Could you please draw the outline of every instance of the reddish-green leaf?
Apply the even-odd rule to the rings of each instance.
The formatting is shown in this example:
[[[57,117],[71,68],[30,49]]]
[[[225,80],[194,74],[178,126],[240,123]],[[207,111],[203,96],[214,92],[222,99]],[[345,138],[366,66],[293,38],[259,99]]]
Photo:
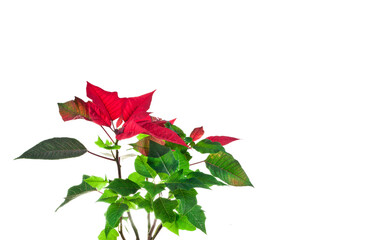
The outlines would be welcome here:
[[[202,137],[204,133],[203,127],[199,127],[197,128],[196,128],[191,132],[190,137],[194,140],[192,141],[196,141]]]
[[[210,154],[206,160],[205,159],[206,166],[210,171],[212,175],[219,178],[224,181],[230,185],[237,186],[253,186],[250,181],[248,177],[238,161],[233,158],[233,156],[225,152],[219,152],[214,154]]]
[[[218,142],[222,144],[220,145],[225,145],[237,140],[240,140],[237,138],[225,136],[211,136],[206,138],[207,139],[211,140],[213,142]]]
[[[63,103],[58,103],[59,108],[59,112],[63,120],[66,121],[78,119],[82,119],[91,120],[90,118],[88,104],[81,99],[77,97],[74,98],[76,99]]]

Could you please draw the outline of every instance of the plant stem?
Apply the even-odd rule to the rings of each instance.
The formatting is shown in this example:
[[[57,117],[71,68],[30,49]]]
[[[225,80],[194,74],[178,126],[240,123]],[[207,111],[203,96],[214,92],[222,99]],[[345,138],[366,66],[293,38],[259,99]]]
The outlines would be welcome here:
[[[98,157],[112,161],[115,161],[115,159],[110,158],[99,155],[89,151],[86,151],[89,153]]]
[[[120,220],[119,231],[119,233],[122,239],[125,240],[127,239],[124,237],[122,225],[122,217]]]
[[[162,228],[163,226],[161,222],[160,224],[156,230],[154,236],[153,234],[152,240],[154,240]]]
[[[150,228],[151,230],[151,225],[150,212],[148,212],[147,215],[148,229],[147,233],[149,234]]]
[[[136,238],[136,240],[140,240],[138,231],[134,223],[130,212],[128,210],[127,215],[128,213],[128,217],[131,223],[132,228],[133,228]]]
[[[157,220],[156,217],[151,228],[148,234],[148,240],[151,240],[152,238],[152,234],[154,229],[156,225]]]
[[[189,163],[190,166],[194,165],[205,162],[205,160],[198,162],[190,164]]]
[[[101,127],[110,139],[115,145],[115,143],[114,141],[109,134],[104,128],[102,125]],[[112,130],[112,129],[111,128],[111,130]]]

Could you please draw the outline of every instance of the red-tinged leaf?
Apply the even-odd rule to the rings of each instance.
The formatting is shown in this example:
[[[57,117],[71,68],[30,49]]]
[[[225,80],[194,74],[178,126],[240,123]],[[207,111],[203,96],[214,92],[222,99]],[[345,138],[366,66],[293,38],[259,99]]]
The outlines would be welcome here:
[[[59,112],[63,120],[66,121],[78,119],[85,119],[90,121],[91,119],[90,117],[88,104],[81,99],[77,97],[74,98],[76,99],[63,103],[58,103],[59,108]]]
[[[196,141],[202,137],[204,133],[203,127],[200,127],[196,128],[191,132],[190,136],[194,142],[195,141]]]
[[[150,141],[152,141],[164,146],[165,145],[165,141],[152,136],[148,136],[141,139],[137,142],[133,144],[129,144],[136,150],[142,154],[142,155],[147,156],[148,156],[150,147]]]
[[[213,142],[218,142],[222,144],[220,145],[226,145],[234,141],[238,140],[240,139],[232,137],[224,136],[211,136],[206,138],[207,139],[211,140]]]
[[[99,125],[111,127],[111,121],[107,115],[105,115],[105,113],[99,109],[99,107],[92,102],[88,102],[89,112],[90,117],[93,122]]]
[[[149,108],[152,100],[152,96],[155,91],[136,97],[126,98],[123,99],[123,103],[121,112],[124,121],[128,121],[129,119],[135,115],[140,112],[146,112]]]
[[[116,128],[119,128],[123,123],[124,122],[122,117],[118,118],[116,125]]]
[[[156,138],[160,139],[174,143],[185,146],[187,146],[183,139],[177,135],[177,133],[172,130],[151,122],[138,122],[140,123],[136,123],[141,126],[146,131],[142,133],[144,133],[152,136]]]
[[[121,111],[124,100],[124,99],[119,98],[117,92],[109,92],[102,89],[88,82],[87,85],[87,95],[99,109],[102,113],[101,115],[106,117],[108,119],[102,119],[106,122],[114,120],[120,117],[121,115]]]

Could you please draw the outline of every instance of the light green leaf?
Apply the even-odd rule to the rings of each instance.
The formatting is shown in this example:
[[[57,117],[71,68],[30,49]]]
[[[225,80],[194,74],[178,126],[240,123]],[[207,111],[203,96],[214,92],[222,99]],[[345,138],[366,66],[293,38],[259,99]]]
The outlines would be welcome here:
[[[119,235],[119,234],[115,229],[111,229],[111,230],[108,234],[106,238],[105,230],[102,230],[102,231],[98,237],[98,240],[117,240],[117,238]]]
[[[156,218],[161,220],[163,224],[164,223],[169,222],[174,222],[176,219],[176,214],[174,211],[178,204],[176,200],[171,200],[163,198],[157,198],[153,203],[153,207]]]
[[[189,221],[187,217],[183,215],[180,215],[180,216],[176,221],[178,228],[182,230],[192,231],[196,230],[196,227],[191,223]]]
[[[85,182],[89,184],[91,186],[95,188],[99,191],[105,187],[108,183],[108,181],[100,177],[94,176],[92,176],[90,177],[86,179],[85,178]]]
[[[68,189],[67,196],[66,195],[65,200],[56,210],[56,211],[60,208],[65,205],[69,202],[78,197],[86,193],[96,191],[96,188],[94,188],[84,181],[90,176],[84,175],[83,176],[82,183],[78,185],[72,187]]]
[[[136,193],[140,188],[140,186],[134,182],[128,179],[122,179],[116,178],[118,179],[115,179],[109,184],[107,188],[108,188],[123,196],[128,196],[128,195]]]
[[[219,152],[214,154],[210,154],[206,160],[205,159],[206,166],[209,170],[213,176],[217,177],[224,181],[230,185],[237,186],[253,186],[250,181],[248,177],[238,161],[233,158],[233,156],[228,153],[224,152]]]
[[[115,145],[109,141],[107,139],[106,142],[102,142],[104,141],[98,136],[98,140],[94,143],[101,148],[103,148],[107,150],[117,150],[121,148],[121,146],[117,145]]]
[[[97,201],[100,202],[113,203],[117,200],[118,196],[118,194],[111,190],[106,189],[102,195]]]
[[[53,160],[71,158],[80,156],[86,153],[87,149],[77,140],[72,138],[54,138],[46,140],[39,143],[24,153],[19,157],[15,159],[20,159],[24,158],[29,159],[34,159]]]
[[[136,172],[131,173],[128,177],[128,179],[136,183],[140,186],[142,186],[142,182],[146,181],[145,180],[145,177]]]
[[[155,178],[157,174],[154,169],[153,169],[148,165],[147,160],[148,160],[147,157],[143,156],[144,155],[139,155],[135,160],[135,164],[134,164],[136,172],[137,172],[141,175],[148,178]]]

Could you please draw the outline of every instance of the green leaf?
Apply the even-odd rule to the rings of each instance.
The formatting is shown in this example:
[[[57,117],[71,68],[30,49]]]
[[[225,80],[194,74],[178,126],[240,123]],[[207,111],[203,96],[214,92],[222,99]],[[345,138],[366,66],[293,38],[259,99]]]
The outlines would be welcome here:
[[[171,149],[165,146],[159,144],[151,140],[149,142],[149,150],[148,157],[154,158],[158,158],[164,155],[170,151]]]
[[[173,173],[177,168],[179,163],[175,158],[171,150],[165,154],[158,157],[148,157],[147,164],[158,173],[165,173],[169,175]]]
[[[106,220],[109,225],[114,228],[115,226],[116,228],[119,224],[119,221],[123,214],[123,213],[129,209],[127,204],[121,203],[112,203],[108,208],[105,215],[106,216]]]
[[[165,122],[165,127],[170,129],[177,133],[177,135],[178,135],[182,138],[184,139],[186,136],[186,134],[181,130],[183,129],[181,129],[175,125],[174,125],[169,122],[167,122],[166,124]]]
[[[117,238],[119,235],[119,234],[115,229],[111,229],[111,230],[108,234],[106,238],[106,235],[105,230],[102,230],[102,231],[98,237],[98,240],[117,240]]]
[[[109,184],[107,188],[108,188],[123,196],[128,196],[128,195],[136,193],[140,188],[140,186],[134,182],[128,179],[122,179],[116,178],[118,179],[115,179]]]
[[[111,190],[106,189],[99,199],[96,201],[100,202],[113,203],[117,200],[118,196],[118,194]]]
[[[103,142],[103,141],[98,135],[98,140],[94,143],[97,145],[102,148],[109,150],[117,150],[121,148],[121,146],[117,145],[115,145],[107,140],[105,141],[107,142]]]
[[[86,193],[96,191],[96,188],[94,188],[84,181],[90,176],[84,175],[83,176],[82,183],[78,185],[72,187],[68,189],[67,196],[66,196],[64,201],[56,210],[56,211],[60,208],[65,205],[72,200]]]
[[[179,229],[178,225],[177,220],[179,217],[176,213],[176,220],[173,222],[167,222],[163,223],[163,226],[169,230],[177,235],[179,235]]]
[[[178,228],[182,230],[192,231],[196,230],[196,228],[193,224],[189,222],[188,218],[184,215],[180,215],[180,216],[176,221]]]
[[[203,183],[209,187],[214,185],[221,186],[225,186],[226,184],[217,180],[214,176],[207,174],[204,173],[199,171],[195,171],[197,172],[192,172],[187,175],[188,178],[195,178],[199,180]]]
[[[225,150],[223,146],[218,142],[212,142],[211,140],[207,139],[203,139],[193,146],[194,149],[201,153],[216,153],[222,151],[224,152]]]
[[[197,228],[204,232],[206,234],[205,222],[206,218],[204,212],[199,205],[195,205],[186,215],[187,218],[189,222]]]
[[[185,171],[189,170],[189,161],[186,156],[182,153],[181,152],[179,149],[176,149],[173,153],[173,154],[175,158],[179,163],[177,170],[179,170],[183,169]]]
[[[182,189],[189,190],[196,187],[204,188],[209,189],[209,187],[205,184],[199,180],[195,178],[185,178],[185,176],[183,174],[183,170],[179,170],[173,174],[166,180],[165,185],[172,191],[176,190],[177,189]]]
[[[99,191],[105,187],[108,183],[108,181],[100,177],[94,176],[92,176],[90,177],[86,179],[85,178],[85,182],[89,184],[91,186],[95,188]]]
[[[179,213],[184,215],[188,213],[193,207],[197,205],[197,201],[196,197],[197,193],[195,189],[186,190],[182,189],[178,189],[173,192],[175,198],[179,200]]]
[[[148,178],[155,178],[157,174],[154,169],[153,169],[148,165],[147,160],[148,160],[147,157],[143,156],[144,155],[139,155],[135,160],[135,164],[134,164],[136,172],[137,172],[141,175]]]
[[[142,186],[142,182],[146,181],[145,180],[145,177],[136,172],[132,172],[128,177],[128,179],[134,182],[140,186]]]
[[[225,152],[218,152],[220,153],[210,154],[205,161],[207,167],[213,176],[217,177],[224,181],[230,185],[237,186],[253,186],[250,181],[248,177],[238,161],[233,158],[233,156]]]
[[[29,159],[36,159],[53,160],[69,158],[77,157],[82,155],[86,153],[87,149],[77,140],[72,138],[54,138],[46,140],[39,143],[24,153],[19,157],[15,159],[19,159],[24,158]]]
[[[176,200],[171,200],[163,198],[157,198],[153,203],[153,207],[156,218],[161,220],[163,224],[164,223],[169,222],[174,222],[176,219],[176,214],[174,211],[178,204]]]
[[[156,184],[149,182],[143,182],[142,184],[143,188],[145,188],[152,197],[153,198],[159,193],[163,191],[165,189],[165,185],[163,184]]]

